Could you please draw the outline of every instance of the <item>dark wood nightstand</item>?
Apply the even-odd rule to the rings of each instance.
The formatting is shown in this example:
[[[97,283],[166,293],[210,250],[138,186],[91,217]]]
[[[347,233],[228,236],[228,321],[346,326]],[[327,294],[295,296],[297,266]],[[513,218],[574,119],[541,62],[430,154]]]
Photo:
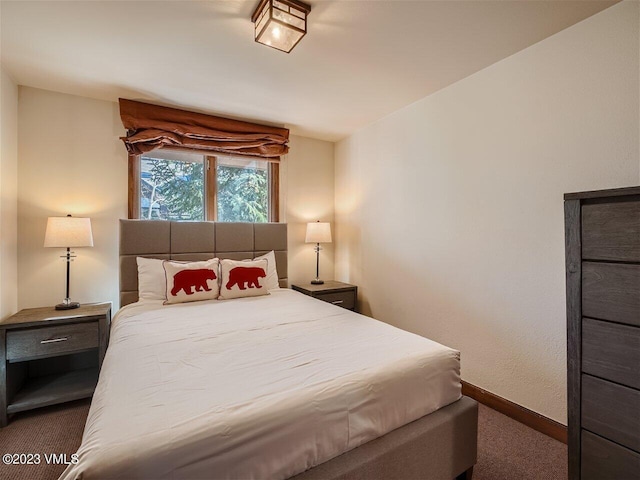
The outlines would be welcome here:
[[[60,311],[50,307],[25,309],[0,323],[0,427],[6,426],[9,414],[92,396],[108,343],[111,317],[111,303],[81,305],[78,309]]]
[[[357,295],[357,286],[336,281],[325,281],[325,284],[315,285],[310,283],[300,284],[292,284],[292,289],[326,302],[342,307],[346,309],[356,311]]]

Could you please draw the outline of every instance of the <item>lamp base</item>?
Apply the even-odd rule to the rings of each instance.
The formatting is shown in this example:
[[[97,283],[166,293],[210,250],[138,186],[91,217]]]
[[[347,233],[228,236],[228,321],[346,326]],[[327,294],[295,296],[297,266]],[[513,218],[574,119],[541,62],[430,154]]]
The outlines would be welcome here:
[[[72,302],[68,303],[64,303],[58,304],[55,306],[55,310],[68,310],[72,309],[79,308],[80,305],[79,302]]]
[[[314,285],[317,285],[324,284],[324,281],[319,279],[315,279],[310,282],[310,283]]]

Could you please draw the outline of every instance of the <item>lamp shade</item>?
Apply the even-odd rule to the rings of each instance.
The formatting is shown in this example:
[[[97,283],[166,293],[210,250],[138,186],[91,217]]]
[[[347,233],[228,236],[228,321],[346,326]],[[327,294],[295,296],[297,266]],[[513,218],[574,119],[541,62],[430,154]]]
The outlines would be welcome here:
[[[312,222],[307,224],[305,243],[332,243],[330,223],[326,222]]]
[[[44,243],[44,247],[58,247],[62,248],[79,247],[93,247],[93,239],[90,218],[73,217],[69,216],[65,217],[48,217]]]

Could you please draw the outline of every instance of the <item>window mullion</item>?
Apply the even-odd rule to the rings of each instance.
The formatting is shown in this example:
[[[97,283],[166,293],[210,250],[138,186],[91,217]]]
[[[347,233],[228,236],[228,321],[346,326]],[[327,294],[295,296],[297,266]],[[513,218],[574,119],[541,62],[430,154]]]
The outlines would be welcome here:
[[[205,192],[206,202],[205,200],[206,208],[206,219],[210,221],[217,221],[217,158],[214,156],[206,156],[205,160],[206,162],[206,171]]]
[[[139,219],[141,215],[140,196],[141,171],[140,162],[141,160],[139,155],[128,155],[128,219]]]
[[[269,222],[279,222],[279,163],[273,162],[269,162],[268,167],[269,196],[269,206],[268,204],[269,218]]]

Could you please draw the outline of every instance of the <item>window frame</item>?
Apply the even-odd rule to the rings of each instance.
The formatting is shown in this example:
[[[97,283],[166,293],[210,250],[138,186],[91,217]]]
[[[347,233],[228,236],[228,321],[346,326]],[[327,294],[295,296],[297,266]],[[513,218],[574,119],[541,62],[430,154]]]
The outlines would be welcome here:
[[[204,154],[205,180],[205,221],[217,221],[217,156]],[[130,155],[128,157],[128,219],[140,219],[140,202],[141,162],[140,157],[145,155]],[[279,176],[279,163],[263,158],[245,157],[267,162],[269,196],[268,203],[269,218],[268,222],[279,223],[279,212],[279,189],[280,185]]]

